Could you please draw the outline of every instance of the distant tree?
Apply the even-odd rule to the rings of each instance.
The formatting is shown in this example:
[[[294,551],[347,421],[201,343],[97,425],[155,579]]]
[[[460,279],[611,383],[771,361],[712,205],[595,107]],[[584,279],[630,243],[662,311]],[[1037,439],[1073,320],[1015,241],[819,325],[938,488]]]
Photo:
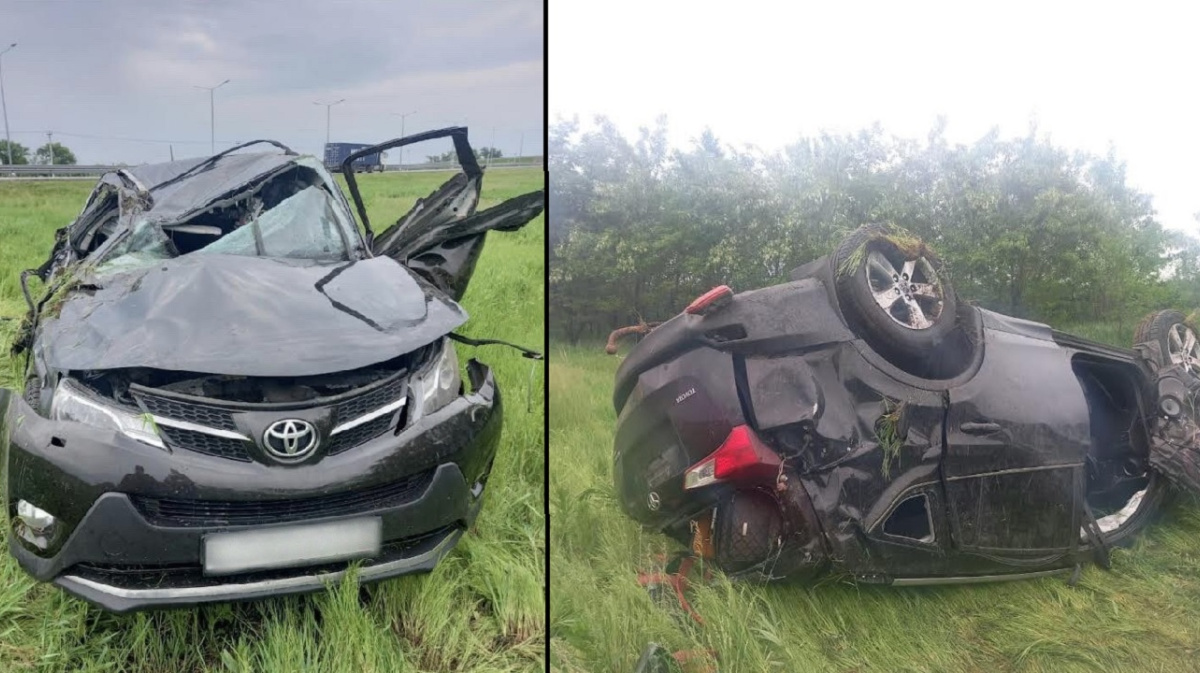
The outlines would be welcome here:
[[[438,155],[427,155],[427,161],[431,163],[440,163],[457,161],[457,155],[455,151],[451,150]],[[498,148],[484,147],[474,151],[477,159],[498,158],[502,158],[503,154]]]
[[[35,154],[35,163],[40,164],[50,164],[51,152],[53,152],[53,165],[76,165],[76,158],[72,151],[60,143],[55,142],[45,144],[38,148]]]
[[[1200,307],[1200,239],[1164,230],[1156,218],[1151,198],[1126,182],[1125,165],[1112,153],[1100,156],[1059,147],[1035,132],[1005,140],[995,131],[970,144],[950,144],[941,119],[924,140],[891,137],[878,126],[843,135],[823,133],[801,137],[777,151],[740,150],[723,144],[706,128],[688,147],[670,148],[665,119],[629,138],[602,116],[586,130],[573,118],[550,125],[549,294],[553,329],[567,339],[602,338],[616,327],[671,317],[697,295],[721,283],[742,290],[787,281],[790,269],[830,252],[844,234],[867,222],[894,221],[930,243],[946,261],[956,292],[988,308],[1065,326],[1102,321],[1131,328],[1144,313],[1164,306]]]
[[[14,141],[12,144],[12,164],[17,165],[23,165],[28,164],[28,148],[19,143]],[[0,138],[0,163],[9,164],[8,142]]]

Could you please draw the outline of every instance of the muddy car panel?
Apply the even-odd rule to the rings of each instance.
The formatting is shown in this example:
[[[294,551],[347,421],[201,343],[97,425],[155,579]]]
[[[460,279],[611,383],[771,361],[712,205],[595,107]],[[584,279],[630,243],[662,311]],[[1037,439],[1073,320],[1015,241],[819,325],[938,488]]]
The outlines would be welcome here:
[[[344,573],[347,557],[363,561],[358,578],[365,581],[430,570],[477,515],[500,436],[502,413],[499,391],[488,367],[472,359],[461,375],[451,338],[468,316],[437,278],[387,256],[375,256],[359,232],[347,201],[318,160],[284,152],[222,155],[113,172],[103,177],[77,220],[57,232],[54,250],[35,273],[48,283],[44,296],[34,302],[15,349],[28,359],[28,384],[22,393],[7,395],[0,435],[8,470],[9,549],[26,571],[112,610],[122,611],[318,590]],[[221,534],[271,530],[303,536],[303,527],[331,522],[373,532],[379,546],[307,559],[304,554],[248,565],[209,564],[207,540]],[[433,245],[470,240],[476,257],[488,229],[519,229],[542,209],[528,196],[506,206],[499,226],[472,224],[469,218],[427,218],[418,238]],[[466,167],[477,192],[482,174],[472,156]],[[474,260],[454,280],[465,288]]]

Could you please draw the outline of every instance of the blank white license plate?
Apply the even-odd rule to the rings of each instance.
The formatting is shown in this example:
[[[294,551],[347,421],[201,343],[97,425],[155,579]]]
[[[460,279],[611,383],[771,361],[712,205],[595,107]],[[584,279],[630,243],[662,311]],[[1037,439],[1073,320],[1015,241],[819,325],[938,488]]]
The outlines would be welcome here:
[[[203,539],[203,570],[206,575],[220,575],[266,569],[315,565],[342,560],[371,557],[378,554],[381,544],[381,518],[371,517],[358,519],[210,534]]]

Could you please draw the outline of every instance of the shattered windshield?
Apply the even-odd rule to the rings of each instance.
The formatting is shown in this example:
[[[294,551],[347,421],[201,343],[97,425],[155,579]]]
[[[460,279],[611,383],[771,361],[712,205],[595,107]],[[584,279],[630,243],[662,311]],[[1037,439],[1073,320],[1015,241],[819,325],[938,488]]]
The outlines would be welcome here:
[[[209,207],[180,221],[165,222],[143,215],[134,220],[130,232],[101,254],[96,273],[103,275],[136,269],[164,260],[191,254],[218,254],[331,261],[344,261],[352,258],[353,242],[349,239],[354,226],[345,210],[322,184],[319,174],[305,167],[297,167],[239,194],[215,202]]]
[[[338,261],[347,260],[347,245],[345,234],[334,213],[329,193],[318,187],[310,186],[280,202],[276,207],[250,219],[247,224],[196,252]]]

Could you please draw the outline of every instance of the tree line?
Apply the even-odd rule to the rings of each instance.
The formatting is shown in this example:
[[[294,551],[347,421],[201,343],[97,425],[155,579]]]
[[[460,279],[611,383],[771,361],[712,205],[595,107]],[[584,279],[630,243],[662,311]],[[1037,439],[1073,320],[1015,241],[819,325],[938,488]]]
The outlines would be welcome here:
[[[1112,151],[1103,156],[1057,147],[1031,127],[1026,136],[1004,139],[995,130],[972,144],[951,144],[945,137],[943,119],[922,140],[896,138],[877,126],[851,134],[803,136],[775,152],[732,149],[707,130],[684,150],[669,147],[665,118],[629,140],[602,116],[585,131],[576,119],[556,121],[549,131],[551,331],[571,341],[603,336],[616,327],[675,316],[694,296],[722,283],[739,291],[787,281],[789,270],[831,251],[843,235],[864,223],[890,221],[923,238],[944,259],[958,295],[990,309],[1059,325],[1103,321],[1129,325],[1151,310],[1171,306],[1189,310],[1200,305],[1200,240],[1163,226],[1156,218],[1151,196],[1126,184],[1125,166]]]
[[[12,165],[27,165],[31,163],[39,165],[76,165],[76,157],[70,149],[58,142],[48,142],[34,150],[31,157],[29,148],[19,142],[13,141],[10,148],[8,141],[0,138],[0,164],[8,164],[11,151]]]

